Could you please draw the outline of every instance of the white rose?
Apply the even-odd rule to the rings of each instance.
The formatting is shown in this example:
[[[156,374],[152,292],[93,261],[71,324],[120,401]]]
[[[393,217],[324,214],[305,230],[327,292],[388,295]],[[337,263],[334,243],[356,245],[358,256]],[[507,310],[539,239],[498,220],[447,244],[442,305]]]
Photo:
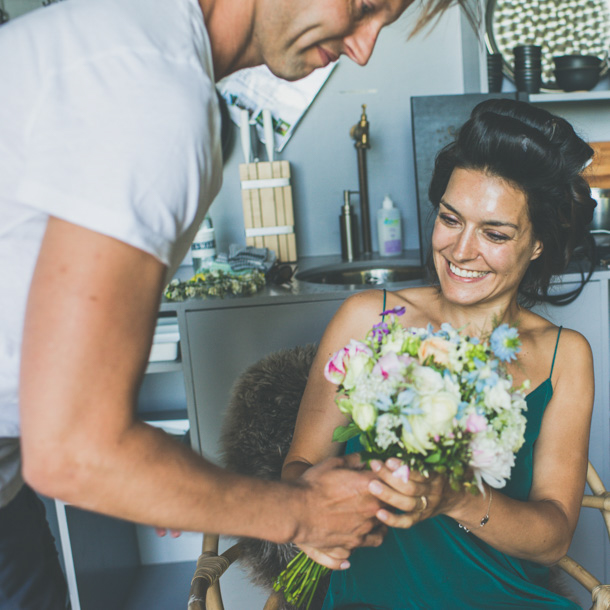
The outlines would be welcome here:
[[[461,399],[461,395],[459,382],[455,375],[444,374],[443,378],[445,391],[446,391],[455,396],[458,401]]]
[[[419,417],[424,417],[432,435],[439,435],[447,433],[452,429],[453,420],[457,413],[459,401],[454,394],[448,392],[442,391],[435,394],[421,396],[419,404],[424,413]]]
[[[511,385],[507,380],[499,379],[497,383],[491,387],[487,386],[484,390],[484,402],[487,407],[493,410],[498,411],[511,408],[511,396],[508,390],[510,389]]]
[[[447,392],[442,391],[435,394],[421,396],[416,406],[423,410],[421,414],[408,416],[407,419],[410,426],[403,427],[403,441],[407,449],[411,449],[421,453],[425,453],[434,448],[434,438],[450,432],[452,428],[453,421],[458,409],[458,401],[455,396]]]
[[[343,387],[348,390],[354,387],[362,375],[371,371],[374,364],[372,358],[366,352],[358,352],[350,358],[347,368],[345,377],[343,381]]]
[[[444,383],[442,375],[429,367],[415,366],[413,368],[413,378],[414,386],[418,393],[423,395],[437,393],[443,390],[444,386]]]
[[[496,441],[489,435],[482,433],[475,436],[471,443],[472,458],[470,463],[476,478],[479,483],[482,479],[494,488],[500,488],[504,487],[514,465],[515,457],[512,451],[501,451],[498,446]]]
[[[405,331],[401,328],[397,328],[384,338],[386,342],[382,345],[380,352],[383,355],[390,353],[394,353],[398,354],[401,353],[403,344],[405,339]]]
[[[375,407],[369,403],[358,403],[353,406],[352,413],[352,417],[355,424],[363,431],[367,431],[373,427],[375,423],[377,415]]]

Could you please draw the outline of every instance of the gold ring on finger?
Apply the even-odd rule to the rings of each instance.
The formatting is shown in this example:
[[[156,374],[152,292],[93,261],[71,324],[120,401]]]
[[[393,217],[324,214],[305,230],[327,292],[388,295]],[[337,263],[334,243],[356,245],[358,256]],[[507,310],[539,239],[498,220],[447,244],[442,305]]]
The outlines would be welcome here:
[[[421,512],[425,511],[428,506],[428,500],[426,496],[425,495],[420,497],[422,504],[422,506],[419,512]]]

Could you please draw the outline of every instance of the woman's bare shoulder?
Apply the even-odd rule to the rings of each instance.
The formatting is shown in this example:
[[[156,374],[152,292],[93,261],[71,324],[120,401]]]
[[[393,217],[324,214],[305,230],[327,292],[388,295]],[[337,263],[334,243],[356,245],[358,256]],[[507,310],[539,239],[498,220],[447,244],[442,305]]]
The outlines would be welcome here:
[[[534,371],[542,366],[542,377],[546,376],[552,365],[554,378],[574,371],[576,366],[579,370],[587,370],[592,368],[592,355],[590,346],[586,338],[578,331],[564,327],[560,327],[543,317],[532,312],[527,312],[517,324],[522,342],[522,353],[519,359]]]
[[[374,324],[381,322],[381,316],[383,312],[399,307],[405,310],[402,319],[405,324],[414,325],[421,323],[426,309],[426,305],[438,292],[427,287],[393,291],[386,291],[377,289],[361,291],[350,296],[343,302],[331,324],[333,328],[343,335],[348,328],[352,337],[364,337]]]
[[[434,311],[439,300],[439,293],[437,288],[433,286],[425,286],[405,289],[390,293],[388,293],[388,308],[397,307],[405,307],[404,321],[410,326],[425,326],[434,319]]]
[[[566,351],[576,350],[582,354],[582,351],[590,351],[590,347],[586,338],[578,331],[565,327],[560,327],[547,319],[533,312],[529,311],[518,321],[517,325],[524,340],[531,341],[541,349],[546,349],[550,344],[557,345],[559,356],[559,349]]]

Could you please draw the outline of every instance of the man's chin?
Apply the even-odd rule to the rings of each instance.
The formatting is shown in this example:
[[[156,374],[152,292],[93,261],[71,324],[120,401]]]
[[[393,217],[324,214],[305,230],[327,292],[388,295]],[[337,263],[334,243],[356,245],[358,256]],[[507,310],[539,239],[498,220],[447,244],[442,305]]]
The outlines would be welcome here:
[[[303,66],[299,67],[279,66],[266,65],[269,69],[276,77],[291,82],[300,80],[310,75],[317,68]]]

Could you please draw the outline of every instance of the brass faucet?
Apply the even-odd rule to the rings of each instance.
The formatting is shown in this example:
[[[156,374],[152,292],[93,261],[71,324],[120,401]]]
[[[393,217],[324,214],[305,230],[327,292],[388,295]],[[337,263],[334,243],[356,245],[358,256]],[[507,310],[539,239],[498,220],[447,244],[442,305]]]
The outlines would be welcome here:
[[[366,104],[362,104],[362,113],[359,122],[350,128],[350,135],[355,141],[355,147],[357,151],[359,185],[360,205],[362,224],[362,254],[364,258],[370,258],[372,251],[368,188],[366,160],[366,149],[370,148],[369,137],[369,124],[366,113]]]
[[[370,148],[368,136],[369,128],[369,124],[366,113],[366,104],[362,104],[362,114],[358,123],[351,127],[350,131],[350,135],[355,141],[356,148]]]

